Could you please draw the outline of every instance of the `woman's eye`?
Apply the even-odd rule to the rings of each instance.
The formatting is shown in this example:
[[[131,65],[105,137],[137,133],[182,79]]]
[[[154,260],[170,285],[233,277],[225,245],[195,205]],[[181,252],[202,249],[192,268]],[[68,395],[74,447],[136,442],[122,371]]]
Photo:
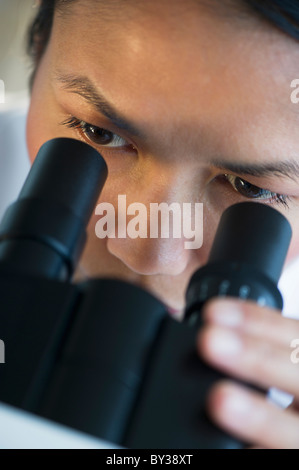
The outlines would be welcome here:
[[[108,130],[89,124],[85,121],[81,121],[73,117],[64,121],[60,124],[70,128],[75,128],[79,129],[80,133],[84,135],[87,140],[94,144],[107,147],[118,148],[130,147],[133,148],[125,139],[118,135]]]
[[[273,192],[269,190],[258,187],[243,179],[237,176],[232,175],[228,174],[225,174],[224,177],[238,193],[247,198],[267,201],[273,203],[277,202],[287,206],[288,196],[281,195]]]

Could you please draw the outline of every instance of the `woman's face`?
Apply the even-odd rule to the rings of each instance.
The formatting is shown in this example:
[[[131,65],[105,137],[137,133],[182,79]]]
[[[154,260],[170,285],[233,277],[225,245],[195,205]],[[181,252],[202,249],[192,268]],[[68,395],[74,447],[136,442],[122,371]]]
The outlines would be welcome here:
[[[219,219],[224,209],[234,203],[253,198],[272,205],[288,217],[292,225],[294,234],[289,259],[299,252],[299,174],[299,140],[298,136],[299,108],[290,101],[290,83],[295,78],[299,59],[299,47],[296,42],[267,23],[242,10],[218,1],[208,2],[189,0],[146,0],[139,2],[133,0],[105,2],[92,0],[73,1],[61,14],[55,15],[51,38],[35,77],[27,129],[29,154],[32,161],[41,145],[47,140],[57,137],[72,137],[88,142],[102,154],[108,166],[108,178],[99,201],[112,203],[117,211],[118,195],[126,195],[127,206],[134,202],[142,203],[148,208],[150,203],[203,203],[203,246],[199,249],[185,249],[184,238],[119,238],[99,239],[94,230],[99,217],[94,213],[89,225],[89,237],[76,278],[83,272],[90,276],[116,276],[135,282],[148,289],[174,310],[183,309],[185,289],[194,270],[206,262]]]

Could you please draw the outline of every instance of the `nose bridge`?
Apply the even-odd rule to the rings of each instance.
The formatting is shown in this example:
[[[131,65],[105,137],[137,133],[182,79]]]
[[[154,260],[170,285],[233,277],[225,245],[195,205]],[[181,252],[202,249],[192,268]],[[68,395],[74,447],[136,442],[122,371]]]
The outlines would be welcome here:
[[[117,218],[118,230],[124,234],[124,224],[126,224],[126,238],[109,240],[109,249],[133,270],[143,274],[162,274],[177,275],[185,270],[195,250],[200,248],[202,241],[202,205],[195,199],[193,186],[181,170],[175,168],[162,170],[160,166],[155,175],[153,170],[140,181],[140,185],[131,189],[126,196],[122,195],[122,206],[118,205],[118,214]],[[124,208],[127,212],[124,217]]]
[[[200,182],[200,176],[198,168],[190,167],[186,163],[185,167],[180,161],[180,164],[174,164],[160,165],[155,168],[156,173],[153,181],[147,181],[148,195],[152,203],[156,198],[156,202],[169,204],[176,203],[182,204],[187,202],[192,203],[199,202],[202,185]]]
[[[184,168],[182,164],[176,167],[170,165],[164,168],[159,168],[159,176],[157,185],[154,189],[154,195],[149,188],[147,196],[150,216],[150,230],[151,238],[158,238],[157,233],[159,233],[161,238],[168,238],[175,242],[176,249],[183,248],[200,248],[201,244],[197,231],[202,232],[203,216],[203,208],[200,199],[204,184],[199,185],[200,175],[197,175],[193,168]],[[197,237],[197,243],[192,246],[188,241],[192,236]],[[152,187],[149,183],[148,188]]]

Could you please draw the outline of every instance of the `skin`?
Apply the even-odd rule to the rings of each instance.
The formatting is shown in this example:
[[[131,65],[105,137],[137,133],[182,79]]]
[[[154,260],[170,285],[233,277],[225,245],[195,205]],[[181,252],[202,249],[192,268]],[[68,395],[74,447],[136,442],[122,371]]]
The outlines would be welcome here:
[[[285,34],[239,7],[239,3],[214,2],[184,1],[153,0],[141,2],[127,1],[124,13],[121,1],[112,2],[108,8],[104,2],[75,1],[67,10],[67,14],[55,15],[51,38],[41,61],[34,81],[27,127],[27,139],[30,158],[32,162],[40,146],[48,139],[64,136],[87,141],[101,153],[108,166],[109,176],[98,202],[109,201],[117,207],[117,194],[127,194],[127,204],[140,201],[147,206],[152,202],[202,202],[204,206],[204,244],[199,250],[184,250],[184,239],[98,239],[95,234],[96,214],[90,220],[88,241],[75,278],[102,276],[119,277],[138,284],[152,292],[179,315],[184,307],[184,293],[192,273],[206,262],[217,225],[224,209],[234,203],[248,199],[238,193],[223,175],[228,174],[239,177],[260,188],[288,196],[288,207],[268,197],[262,201],[276,208],[289,218],[293,231],[293,237],[288,256],[288,262],[299,253],[299,224],[298,217],[299,191],[298,178],[290,178],[270,171],[260,177],[232,171],[232,165],[271,165],[290,160],[299,165],[298,116],[297,108],[290,100],[290,83],[295,77],[299,54],[299,45]],[[299,397],[298,367],[290,362],[290,340],[299,337],[299,324],[249,302],[218,300],[209,303],[204,310],[206,325],[199,334],[198,347],[200,354],[215,366],[247,381],[266,388],[275,385]],[[217,385],[211,393],[209,403],[212,416],[222,427],[257,446],[272,447],[297,447],[299,440],[299,418],[295,408],[286,412],[267,402],[264,397],[229,382]],[[60,78],[72,75],[87,77],[120,114],[138,126],[143,135],[137,136],[114,125],[104,114],[99,112],[80,94],[66,89],[66,81]],[[92,142],[79,129],[60,124],[72,116],[121,136],[117,147],[105,147]],[[239,345],[238,354],[224,354],[219,345]],[[235,335],[236,341],[220,341],[224,334]]]

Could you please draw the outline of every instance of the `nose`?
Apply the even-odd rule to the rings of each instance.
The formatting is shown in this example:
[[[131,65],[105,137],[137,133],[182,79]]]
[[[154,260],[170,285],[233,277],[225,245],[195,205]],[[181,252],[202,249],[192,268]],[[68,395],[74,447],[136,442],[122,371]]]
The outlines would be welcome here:
[[[198,254],[203,240],[203,206],[193,192],[192,185],[188,184],[180,172],[167,172],[167,176],[154,179],[152,174],[150,180],[143,180],[142,185],[143,191],[131,191],[127,194],[118,195],[115,216],[114,233],[108,237],[107,247],[111,254],[120,259],[125,265],[138,274],[147,275],[154,275],[159,274],[176,276],[184,272]]]
[[[186,268],[188,264],[190,256],[186,249],[184,249],[181,240],[171,239],[154,239],[150,238],[144,239],[139,239],[133,240],[119,240],[109,239],[108,244],[108,249],[112,254],[120,259],[125,265],[138,274],[147,275],[163,274],[166,275],[177,275],[182,273]]]

